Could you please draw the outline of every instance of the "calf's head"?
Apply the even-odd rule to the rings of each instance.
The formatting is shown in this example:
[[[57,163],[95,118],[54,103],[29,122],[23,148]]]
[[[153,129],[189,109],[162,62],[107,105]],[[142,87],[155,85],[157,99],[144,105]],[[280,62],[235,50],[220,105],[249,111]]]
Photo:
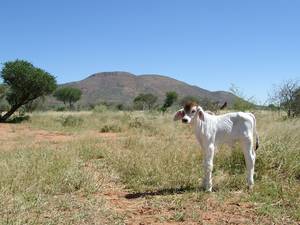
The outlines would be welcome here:
[[[204,113],[202,108],[194,102],[188,102],[183,106],[185,107],[177,111],[174,117],[174,121],[181,120],[183,124],[184,123],[189,124],[195,117],[196,116],[200,116],[198,117],[202,120],[204,120]]]

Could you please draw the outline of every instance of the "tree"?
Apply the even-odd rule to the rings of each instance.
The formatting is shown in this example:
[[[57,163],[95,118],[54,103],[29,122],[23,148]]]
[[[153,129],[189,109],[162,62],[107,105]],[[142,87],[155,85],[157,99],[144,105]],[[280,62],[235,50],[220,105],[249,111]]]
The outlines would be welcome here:
[[[300,116],[300,86],[299,88],[295,90],[294,95],[294,99],[292,103],[292,107],[291,107],[293,114],[293,116]]]
[[[157,100],[157,96],[154,95],[150,93],[144,94],[142,93],[138,95],[133,101],[136,107],[140,109],[145,110],[145,108],[148,108],[148,110],[152,109],[154,106]]]
[[[161,109],[164,113],[167,109],[167,108],[171,107],[174,103],[175,102],[176,102],[178,98],[178,94],[174,91],[169,91],[171,92],[167,92],[166,95],[163,106],[162,107]]]
[[[66,105],[68,102],[70,110],[72,107],[73,109],[73,104],[78,101],[81,97],[82,93],[80,89],[72,87],[64,87],[57,89],[54,94],[54,96],[57,100],[61,101]]]
[[[1,77],[4,83],[8,86],[8,90],[5,95],[7,100],[10,105],[10,109],[0,118],[0,122],[6,121],[17,109],[26,104],[41,96],[47,95],[51,93],[55,90],[56,86],[56,82],[55,77],[43,70],[39,68],[35,67],[30,63],[26,61],[22,60],[17,60],[4,63],[1,73]]]
[[[124,108],[124,104],[120,103],[119,103],[116,105],[116,109],[120,111],[124,110],[125,106]]]
[[[281,109],[285,110],[287,112],[287,116],[290,117],[294,116],[295,112],[295,104],[299,87],[298,82],[299,81],[293,80],[286,80],[288,81],[283,81],[280,85],[274,86],[273,91],[269,98],[270,102],[277,106]]]

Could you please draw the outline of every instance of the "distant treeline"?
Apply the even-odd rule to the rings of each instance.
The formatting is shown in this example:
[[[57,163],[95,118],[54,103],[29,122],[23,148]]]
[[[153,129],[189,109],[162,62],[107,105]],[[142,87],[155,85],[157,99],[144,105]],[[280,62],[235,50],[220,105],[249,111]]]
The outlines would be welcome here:
[[[0,82],[0,122],[6,122],[17,110],[22,116],[25,112],[52,110],[60,111],[69,110],[93,110],[97,111],[110,110],[156,110],[164,113],[173,108],[181,107],[185,102],[190,101],[196,102],[202,106],[205,110],[218,111],[224,104],[224,102],[213,101],[207,98],[201,98],[193,96],[179,96],[177,92],[171,90],[166,92],[163,103],[158,103],[158,97],[152,93],[141,93],[134,98],[130,104],[126,104],[119,102],[100,102],[83,106],[78,103],[82,95],[81,89],[71,87],[61,87],[57,89],[57,84],[54,76],[24,60],[16,60],[4,63],[1,71],[2,85]],[[237,96],[233,103],[227,108],[238,111],[249,111],[254,109],[281,110],[287,112],[287,117],[294,117],[300,115],[300,89],[298,81],[290,80],[283,83],[275,88],[272,95],[268,106],[259,106],[254,103],[251,98],[246,98],[234,85],[230,91]],[[62,103],[53,105],[45,103],[46,96],[52,96]]]

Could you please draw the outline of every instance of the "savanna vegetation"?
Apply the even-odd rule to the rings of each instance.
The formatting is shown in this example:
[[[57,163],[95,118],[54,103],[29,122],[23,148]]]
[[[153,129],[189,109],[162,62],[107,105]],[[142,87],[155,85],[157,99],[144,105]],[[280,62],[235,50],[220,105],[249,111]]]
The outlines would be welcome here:
[[[214,178],[214,193],[205,193],[200,188],[202,172],[201,151],[189,127],[172,121],[172,114],[168,113],[163,114],[156,112],[130,112],[110,111],[106,109],[92,112],[48,112],[31,114],[30,119],[20,124],[3,124],[0,128],[1,138],[0,155],[0,224],[120,224],[157,223],[222,224],[226,223],[247,224],[297,224],[300,220],[300,119],[284,120],[279,114],[263,111],[255,111],[261,141],[261,145],[257,152],[257,159],[254,191],[249,192],[246,187],[244,158],[238,146],[231,150],[224,146],[220,148],[215,159]]]
[[[198,101],[204,109],[219,112],[220,103],[191,96],[179,96],[175,91],[167,91],[163,103],[159,103],[157,97],[150,93],[142,93],[135,97],[131,106],[125,106],[121,103],[102,103],[91,106],[92,110],[76,112],[75,105],[81,97],[81,90],[64,86],[55,91],[56,83],[54,76],[21,59],[5,63],[1,73],[3,82],[0,86],[0,122],[8,121],[9,116],[16,115],[6,124],[0,123],[0,224],[151,224],[155,223],[218,224],[232,223],[239,224],[300,224],[300,135],[299,104],[300,96],[298,83],[294,81],[285,82],[275,90],[269,110],[261,110],[233,86],[230,90],[238,96],[231,109],[241,111],[254,110],[261,141],[261,145],[257,152],[257,158],[254,190],[250,193],[246,187],[244,158],[239,146],[230,149],[222,145],[217,154],[213,173],[214,185],[214,193],[204,193],[200,187],[202,172],[202,154],[189,126],[172,122],[172,111],[187,101]],[[54,93],[54,97],[70,107],[68,112],[34,112],[47,95]],[[27,112],[26,120],[20,119],[15,112]]]

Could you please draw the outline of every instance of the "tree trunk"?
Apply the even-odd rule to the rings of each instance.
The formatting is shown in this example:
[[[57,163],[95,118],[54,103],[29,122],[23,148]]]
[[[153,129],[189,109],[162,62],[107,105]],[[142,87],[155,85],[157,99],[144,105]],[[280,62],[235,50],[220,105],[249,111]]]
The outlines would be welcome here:
[[[0,118],[0,122],[5,122],[12,114],[13,116],[13,113],[23,104],[18,104],[20,105],[16,105],[12,106],[12,107],[5,115]]]

